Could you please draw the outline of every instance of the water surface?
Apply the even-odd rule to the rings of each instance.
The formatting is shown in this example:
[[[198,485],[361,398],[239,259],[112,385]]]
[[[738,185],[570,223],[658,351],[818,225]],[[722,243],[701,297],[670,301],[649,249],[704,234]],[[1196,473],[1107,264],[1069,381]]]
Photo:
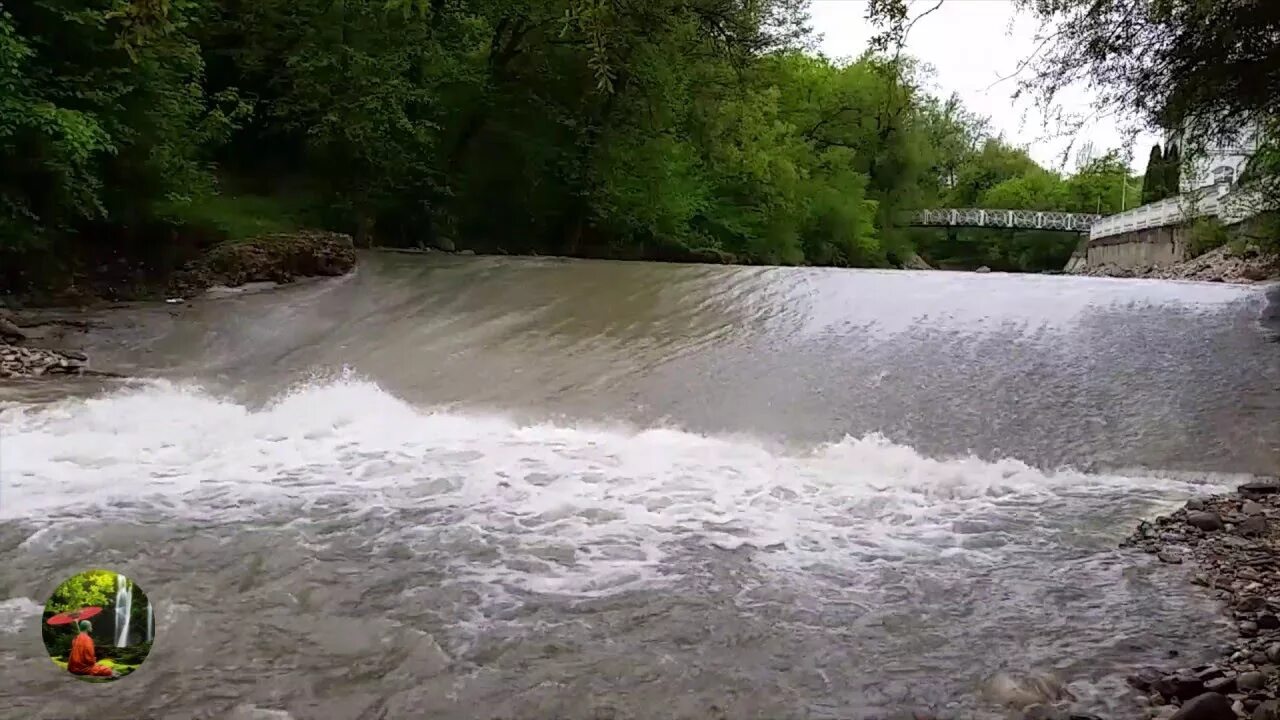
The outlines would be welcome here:
[[[300,718],[871,718],[922,707],[961,717],[1004,717],[974,690],[998,671],[1053,671],[1072,683],[1083,707],[1125,716],[1121,676],[1135,664],[1165,661],[1170,651],[1209,654],[1225,636],[1210,599],[1169,568],[1113,549],[1135,520],[1185,498],[1280,466],[1280,352],[1261,323],[1266,293],[1255,287],[1109,279],[368,255],[355,275],[276,291],[108,312],[83,340],[98,366],[125,370],[147,381],[10,386],[0,418],[0,673],[0,717],[73,717],[100,689],[72,685],[42,657],[35,608],[65,574],[105,565],[134,576],[157,605],[157,643],[144,668],[112,687],[112,717],[252,717],[256,707]]]

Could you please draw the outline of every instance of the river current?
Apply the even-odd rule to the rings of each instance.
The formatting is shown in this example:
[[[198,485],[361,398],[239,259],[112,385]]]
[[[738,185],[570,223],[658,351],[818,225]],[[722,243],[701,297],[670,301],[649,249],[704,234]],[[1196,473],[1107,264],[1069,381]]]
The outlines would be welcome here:
[[[130,381],[68,380],[10,386],[0,398],[0,718],[584,718],[878,718],[926,708],[947,717],[1008,718],[978,690],[998,672],[1056,673],[1079,699],[1078,708],[1123,717],[1134,712],[1122,678],[1133,667],[1215,650],[1228,636],[1209,595],[1181,578],[1188,570],[1116,549],[1137,519],[1280,466],[1280,348],[1266,324],[1266,290],[1217,284],[989,274],[693,266],[582,261],[367,254],[354,275],[259,292],[98,312],[80,343],[99,367],[133,375]],[[72,682],[43,656],[38,607],[62,578],[90,566],[117,569],[138,581],[156,606],[156,645],[139,671],[107,687]]]

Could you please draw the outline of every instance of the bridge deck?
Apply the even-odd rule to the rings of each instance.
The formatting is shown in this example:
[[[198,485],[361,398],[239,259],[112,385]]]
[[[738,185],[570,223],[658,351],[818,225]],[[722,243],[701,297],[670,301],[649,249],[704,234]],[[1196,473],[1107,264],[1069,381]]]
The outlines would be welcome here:
[[[911,213],[908,225],[923,227],[980,227],[1088,232],[1093,223],[1103,216],[1095,214],[1088,214],[1046,211],[964,208],[950,209],[923,209]]]

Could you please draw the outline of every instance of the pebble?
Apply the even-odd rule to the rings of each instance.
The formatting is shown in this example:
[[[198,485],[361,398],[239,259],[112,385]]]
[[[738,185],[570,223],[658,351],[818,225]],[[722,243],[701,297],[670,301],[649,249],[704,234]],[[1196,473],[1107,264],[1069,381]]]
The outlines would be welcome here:
[[[1141,523],[1121,545],[1153,554],[1162,562],[1192,564],[1187,580],[1206,589],[1205,596],[1221,598],[1227,617],[1233,620],[1240,639],[1221,649],[1220,662],[1191,667],[1141,670],[1127,678],[1142,694],[1137,704],[1146,705],[1145,717],[1184,720],[1280,720],[1280,701],[1276,688],[1280,662],[1280,532],[1271,526],[1273,516],[1280,519],[1280,480],[1243,484],[1239,494],[1190,499],[1174,513]]]

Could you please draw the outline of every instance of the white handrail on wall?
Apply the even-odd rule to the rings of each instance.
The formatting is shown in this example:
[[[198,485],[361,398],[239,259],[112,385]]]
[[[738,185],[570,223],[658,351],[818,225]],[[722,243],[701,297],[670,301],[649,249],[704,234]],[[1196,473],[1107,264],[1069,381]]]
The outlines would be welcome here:
[[[1189,219],[1202,216],[1219,216],[1228,223],[1238,222],[1255,213],[1249,210],[1252,196],[1241,192],[1231,193],[1228,185],[1224,183],[1155,202],[1133,209],[1098,219],[1090,228],[1091,240],[1152,228],[1177,224]]]

